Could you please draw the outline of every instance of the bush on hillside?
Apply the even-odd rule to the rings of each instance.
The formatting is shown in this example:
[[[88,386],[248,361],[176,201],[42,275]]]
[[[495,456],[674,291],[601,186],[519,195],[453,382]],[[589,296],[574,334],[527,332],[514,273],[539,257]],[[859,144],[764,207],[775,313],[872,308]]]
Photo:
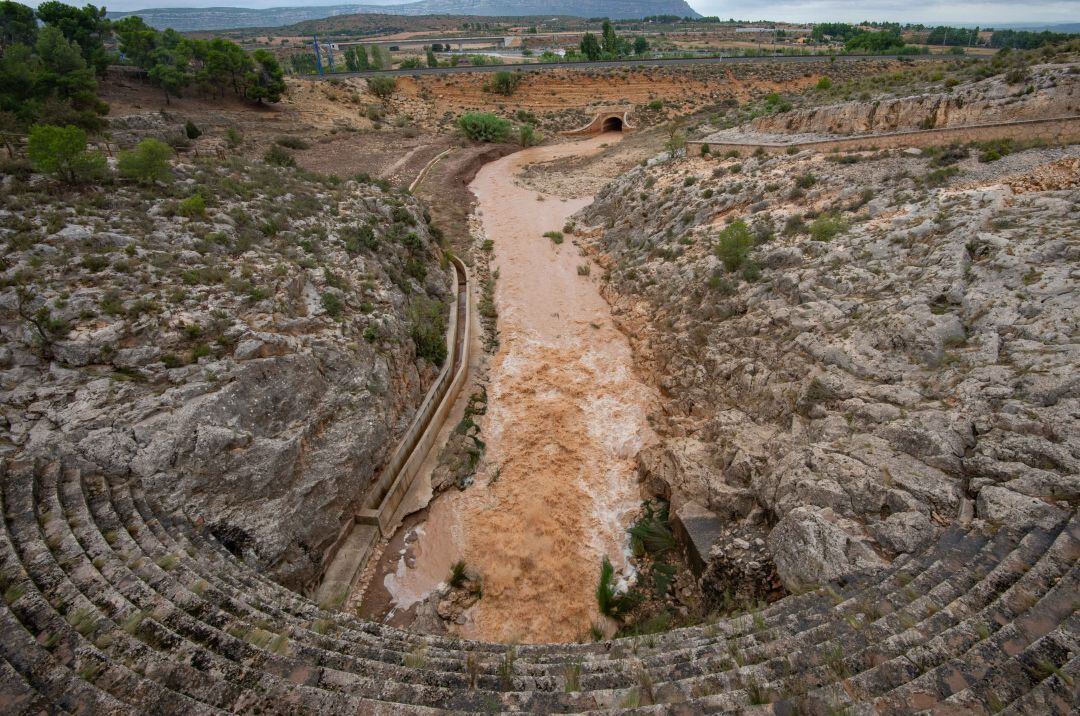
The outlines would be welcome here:
[[[444,315],[444,304],[439,300],[418,296],[412,303],[409,310],[410,322],[410,334],[415,346],[417,358],[422,358],[437,366],[441,366],[446,359],[448,352],[445,335],[446,329],[446,321]]]
[[[465,113],[458,118],[457,124],[467,137],[473,141],[492,142],[503,142],[507,140],[511,131],[511,123],[507,120],[490,113],[482,112]]]
[[[747,225],[740,219],[728,225],[719,235],[716,249],[716,253],[723,263],[727,271],[732,272],[736,271],[742,266],[754,244],[754,239]]]
[[[376,76],[368,79],[368,90],[375,96],[384,101],[390,98],[395,92],[397,88],[396,78],[387,76]]]
[[[295,167],[296,163],[295,159],[290,153],[280,146],[275,144],[267,151],[263,158],[266,163],[286,167]]]
[[[104,177],[107,172],[106,158],[99,152],[87,151],[87,136],[84,130],[72,125],[61,127],[46,125],[35,125],[30,129],[27,147],[27,155],[35,171],[51,174],[64,182],[72,184],[89,182]]]
[[[151,138],[146,138],[139,142],[134,150],[120,153],[117,166],[119,174],[126,179],[130,179],[144,185],[150,185],[158,181],[167,181],[171,176],[169,162],[173,152],[169,146],[158,140]]]
[[[832,215],[826,214],[819,217],[812,222],[809,229],[811,239],[815,241],[828,241],[847,230],[848,224],[842,218]]]
[[[513,95],[520,83],[521,75],[515,72],[503,71],[495,72],[490,82],[484,87],[487,91],[509,96]]]
[[[538,133],[533,125],[529,124],[524,124],[519,127],[518,139],[519,143],[522,147],[531,147],[543,141],[543,136]]]

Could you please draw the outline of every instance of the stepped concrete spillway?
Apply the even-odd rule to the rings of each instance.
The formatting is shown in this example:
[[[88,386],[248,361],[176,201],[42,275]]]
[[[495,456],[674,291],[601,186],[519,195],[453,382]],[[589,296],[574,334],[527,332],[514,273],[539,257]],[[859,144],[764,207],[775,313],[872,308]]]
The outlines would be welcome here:
[[[622,709],[658,713],[750,712],[769,713],[1068,713],[1074,709],[1080,666],[1080,617],[1076,612],[1080,573],[1080,522],[1076,517],[1022,531],[1005,526],[954,526],[921,555],[899,559],[887,569],[784,598],[761,611],[656,635],[592,643],[524,646],[475,642],[404,632],[327,610],[271,581],[232,556],[207,531],[178,514],[166,514],[135,480],[105,477],[72,457],[46,462],[6,462],[2,468],[3,527],[0,542],[4,603],[0,610],[0,708],[5,713],[433,713],[440,710],[570,712]]]

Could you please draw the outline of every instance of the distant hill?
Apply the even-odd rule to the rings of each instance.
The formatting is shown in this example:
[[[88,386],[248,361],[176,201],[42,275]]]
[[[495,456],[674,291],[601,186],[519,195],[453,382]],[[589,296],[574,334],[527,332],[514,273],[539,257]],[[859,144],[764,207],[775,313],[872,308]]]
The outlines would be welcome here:
[[[367,13],[414,16],[425,15],[458,15],[515,17],[522,16],[553,16],[608,17],[614,19],[638,18],[653,15],[676,15],[682,17],[700,17],[684,0],[421,0],[417,2],[395,5],[343,5],[296,7],[280,7],[256,9],[228,7],[188,8],[157,8],[128,12],[109,12],[108,17],[115,19],[131,15],[141,16],[148,24],[160,29],[170,27],[181,32],[258,27],[279,27],[309,20],[345,15]]]
[[[1038,32],[1047,31],[1070,34],[1075,34],[1080,33],[1080,23],[997,23],[987,26],[996,29],[1003,29],[1026,30]]]
[[[262,9],[229,7],[183,8],[156,8],[126,12],[107,12],[107,18],[115,19],[133,15],[141,16],[149,25],[159,29],[171,28],[181,32],[226,29],[245,27],[273,27],[317,19],[360,12],[357,5],[336,5],[332,6],[280,7]]]

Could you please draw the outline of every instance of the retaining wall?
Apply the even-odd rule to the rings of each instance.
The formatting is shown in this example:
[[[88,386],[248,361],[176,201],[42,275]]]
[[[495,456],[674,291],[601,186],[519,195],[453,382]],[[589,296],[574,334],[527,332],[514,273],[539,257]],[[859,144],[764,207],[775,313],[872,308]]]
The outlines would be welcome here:
[[[881,149],[940,146],[944,144],[1003,139],[1027,140],[1038,139],[1053,143],[1080,143],[1080,116],[1040,119],[895,132],[884,134],[868,134],[832,139],[788,143],[711,141],[707,139],[687,142],[687,156],[699,156],[703,146],[707,145],[711,154],[723,154],[732,150],[747,154],[763,151],[772,155],[807,149],[820,152],[852,151],[863,149]]]
[[[468,369],[468,351],[471,328],[470,295],[467,270],[458,257],[451,260],[455,268],[452,287],[454,298],[447,335],[448,344],[452,347],[449,358],[425,396],[410,425],[380,472],[361,508],[342,528],[337,538],[324,554],[321,571],[308,590],[315,594],[336,558],[356,560],[353,581],[366,563],[368,554],[356,555],[342,550],[357,525],[375,525],[382,536],[387,537],[403,516],[404,502],[422,465],[466,380]]]

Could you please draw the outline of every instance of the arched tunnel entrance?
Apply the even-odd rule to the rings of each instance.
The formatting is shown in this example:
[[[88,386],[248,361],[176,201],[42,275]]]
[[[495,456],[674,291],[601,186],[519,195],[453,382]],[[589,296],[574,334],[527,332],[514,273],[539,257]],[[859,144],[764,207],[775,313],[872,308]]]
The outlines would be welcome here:
[[[599,133],[614,132],[626,133],[634,131],[635,127],[629,120],[629,114],[633,109],[629,107],[602,107],[595,109],[588,123],[576,129],[563,132],[563,134],[570,136],[591,135]]]
[[[601,132],[623,132],[623,121],[621,117],[613,116],[604,119],[601,126]]]

